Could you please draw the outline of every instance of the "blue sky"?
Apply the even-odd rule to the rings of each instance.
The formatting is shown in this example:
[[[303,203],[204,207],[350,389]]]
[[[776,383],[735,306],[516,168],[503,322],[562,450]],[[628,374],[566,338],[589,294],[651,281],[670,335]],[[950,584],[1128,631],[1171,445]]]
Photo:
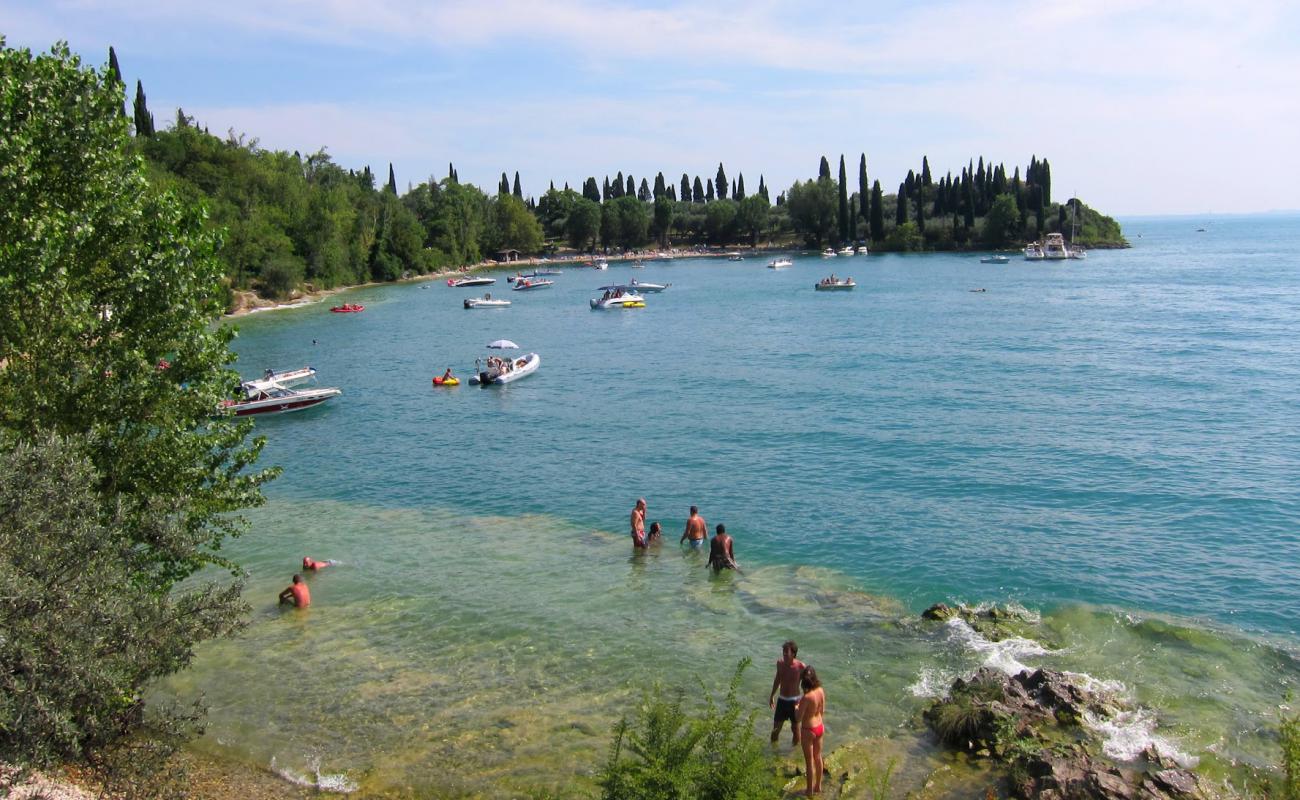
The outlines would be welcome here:
[[[891,192],[925,154],[936,174],[959,169],[974,157],[1024,167],[1033,153],[1051,160],[1056,197],[1076,194],[1098,209],[1117,215],[1300,209],[1300,5],[1287,0],[940,2],[634,2],[495,0],[424,2],[413,0],[173,0],[163,4],[116,0],[0,1],[0,30],[9,45],[44,50],[60,38],[97,66],[114,45],[129,86],[141,79],[159,126],[170,124],[178,105],[215,133],[242,132],[268,148],[312,152],[324,147],[341,165],[384,173],[392,161],[401,191],[455,165],[462,180],[493,189],[502,171],[519,172],[526,195],[620,171],[637,177],[713,176],[720,161],[753,192],[762,173],[775,191],[815,174],[819,158],[846,156],[851,177],[864,151],[870,176]]]

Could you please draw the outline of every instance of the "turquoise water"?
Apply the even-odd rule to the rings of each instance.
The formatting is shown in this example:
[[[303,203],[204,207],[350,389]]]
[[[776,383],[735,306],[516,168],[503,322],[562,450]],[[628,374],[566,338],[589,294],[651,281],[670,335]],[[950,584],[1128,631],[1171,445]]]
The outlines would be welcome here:
[[[791,270],[766,270],[766,260],[680,259],[600,272],[567,268],[550,290],[522,293],[491,287],[515,302],[509,310],[462,310],[468,291],[433,282],[359,289],[345,296],[367,311],[335,316],[323,304],[241,318],[236,346],[244,375],[311,364],[345,395],[323,408],[257,422],[269,442],[263,460],[286,468],[231,555],[249,568],[254,620],[245,638],[211,646],[169,692],[205,691],[213,705],[208,747],[301,777],[316,769],[368,792],[519,792],[535,786],[586,787],[618,715],[651,681],[723,683],[742,656],[759,662],[746,678],[761,710],[781,640],[793,635],[829,680],[839,742],[913,728],[916,711],[951,678],[980,664],[1058,666],[1122,684],[1136,711],[1107,729],[1116,748],[1154,740],[1183,755],[1222,764],[1275,762],[1267,728],[1284,691],[1300,678],[1295,602],[1300,599],[1300,336],[1300,217],[1128,220],[1129,251],[1095,251],[1084,263],[984,265],[971,255],[799,257]],[[961,626],[924,626],[915,614],[932,602],[1014,602],[1043,616],[1039,639],[991,644]],[[450,365],[466,379],[486,342],[504,336],[543,356],[539,373],[506,387],[431,389],[430,378]],[[710,523],[726,522],[745,573],[715,579],[675,543],[693,502]],[[310,578],[315,603],[307,613],[280,613],[273,599],[304,554],[344,562]],[[673,284],[641,310],[592,312],[595,286],[633,279]],[[625,518],[639,495],[669,540],[649,556],[631,556]],[[812,283],[832,271],[857,279],[853,293],[815,293]]]

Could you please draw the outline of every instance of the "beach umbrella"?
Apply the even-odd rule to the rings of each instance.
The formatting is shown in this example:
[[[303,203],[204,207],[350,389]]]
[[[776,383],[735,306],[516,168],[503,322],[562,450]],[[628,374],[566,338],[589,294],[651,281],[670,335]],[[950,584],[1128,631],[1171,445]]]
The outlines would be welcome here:
[[[518,345],[512,341],[507,339],[499,339],[487,344],[487,348],[494,349],[519,349]]]

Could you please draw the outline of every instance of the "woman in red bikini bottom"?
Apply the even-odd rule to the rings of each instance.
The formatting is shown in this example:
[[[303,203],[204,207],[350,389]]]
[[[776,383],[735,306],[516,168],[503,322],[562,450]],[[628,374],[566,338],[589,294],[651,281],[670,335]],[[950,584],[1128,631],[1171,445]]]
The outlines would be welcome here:
[[[806,666],[802,672],[801,683],[804,694],[797,707],[796,712],[800,729],[800,738],[805,759],[807,786],[806,796],[811,797],[816,794],[820,793],[823,770],[822,748],[823,744],[825,694],[815,670],[810,666]]]

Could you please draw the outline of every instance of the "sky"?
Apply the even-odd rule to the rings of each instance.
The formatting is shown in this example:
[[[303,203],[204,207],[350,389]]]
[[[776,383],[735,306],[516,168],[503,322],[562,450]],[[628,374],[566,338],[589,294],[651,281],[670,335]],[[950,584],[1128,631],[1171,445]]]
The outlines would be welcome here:
[[[172,0],[162,3],[121,0],[0,0],[0,31],[8,46],[45,50],[61,39],[93,66],[106,64],[108,46],[115,47],[130,94],[139,79],[159,128],[171,125],[178,107],[216,135],[239,134],[267,149],[327,153],[345,168],[371,167],[382,178],[392,162],[400,191],[445,174],[453,162],[461,180],[494,191],[502,172],[519,173],[525,196],[620,172],[642,178],[713,177],[720,162],[753,193],[762,174],[774,194],[816,174],[820,158],[845,159],[852,186],[864,152],[870,177],[890,193],[926,155],[935,177],[978,159],[1024,169],[1033,155],[1050,160],[1055,200],[1073,196],[1112,216],[1251,212],[1300,208],[1300,7],[1294,0],[973,0],[861,0],[854,2],[527,0]]]

